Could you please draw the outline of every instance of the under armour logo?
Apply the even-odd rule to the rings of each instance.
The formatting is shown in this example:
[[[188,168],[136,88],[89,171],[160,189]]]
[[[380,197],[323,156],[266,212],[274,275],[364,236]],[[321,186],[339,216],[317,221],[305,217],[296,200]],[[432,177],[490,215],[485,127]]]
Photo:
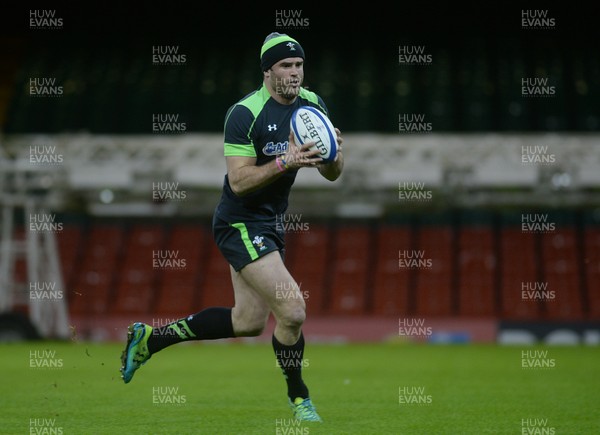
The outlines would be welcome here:
[[[277,125],[275,124],[269,124],[268,127],[268,131],[276,131],[277,129]]]
[[[296,50],[295,48],[295,44],[293,42],[289,42],[285,45],[289,47],[290,51],[294,51]]]

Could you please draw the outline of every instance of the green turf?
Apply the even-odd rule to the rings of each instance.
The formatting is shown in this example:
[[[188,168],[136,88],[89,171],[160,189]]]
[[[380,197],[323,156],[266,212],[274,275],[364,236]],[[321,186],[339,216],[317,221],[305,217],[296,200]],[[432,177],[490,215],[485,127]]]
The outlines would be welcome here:
[[[264,344],[223,344],[189,343],[171,347],[156,355],[138,371],[130,384],[122,384],[118,370],[122,344],[32,342],[0,345],[1,394],[0,401],[2,413],[0,433],[127,434],[276,434],[522,434],[522,420],[539,423],[530,428],[532,433],[586,434],[599,433],[600,349],[592,347],[509,347],[462,345],[455,346],[394,344],[354,345],[311,345],[307,347],[304,374],[315,404],[325,422],[293,427],[285,393],[285,381],[276,366],[272,348]],[[523,368],[521,350],[545,350],[549,352],[546,358],[529,358],[533,363],[554,360],[555,368]],[[33,350],[33,364],[62,364],[62,368],[30,368]],[[406,388],[400,403],[400,388]],[[545,432],[541,422],[537,419],[546,419]],[[40,425],[30,427],[32,419]],[[414,400],[430,403],[405,403]],[[48,429],[54,421],[54,432]]]

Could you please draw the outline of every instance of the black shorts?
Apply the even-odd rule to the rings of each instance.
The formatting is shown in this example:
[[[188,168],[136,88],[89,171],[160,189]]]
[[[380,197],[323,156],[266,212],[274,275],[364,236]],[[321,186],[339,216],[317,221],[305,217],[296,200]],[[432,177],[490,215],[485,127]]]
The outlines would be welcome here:
[[[232,222],[226,222],[215,214],[212,225],[213,235],[219,250],[236,271],[240,271],[243,267],[273,251],[279,251],[283,261],[285,250],[284,233],[277,231],[275,221],[272,225],[268,223],[260,221]]]

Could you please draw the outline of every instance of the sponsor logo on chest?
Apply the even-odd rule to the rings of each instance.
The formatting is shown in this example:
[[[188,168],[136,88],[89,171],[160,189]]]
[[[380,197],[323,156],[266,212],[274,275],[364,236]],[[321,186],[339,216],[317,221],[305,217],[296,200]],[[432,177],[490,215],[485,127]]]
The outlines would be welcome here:
[[[288,149],[288,141],[276,141],[277,137],[276,135],[278,131],[278,123],[267,123],[266,130],[267,136],[275,136],[272,140],[268,141],[262,149],[263,154],[267,156],[271,156],[280,155],[286,153]]]

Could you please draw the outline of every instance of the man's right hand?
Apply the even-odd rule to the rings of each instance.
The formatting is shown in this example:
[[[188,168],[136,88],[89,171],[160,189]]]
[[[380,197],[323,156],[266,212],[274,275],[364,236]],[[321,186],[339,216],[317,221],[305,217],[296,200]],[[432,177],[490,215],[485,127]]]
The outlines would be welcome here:
[[[308,142],[299,147],[295,142],[293,133],[290,131],[288,150],[282,157],[286,164],[288,169],[299,169],[303,167],[315,167],[324,160],[318,156],[321,152],[317,149],[309,149],[315,146],[315,142]]]

